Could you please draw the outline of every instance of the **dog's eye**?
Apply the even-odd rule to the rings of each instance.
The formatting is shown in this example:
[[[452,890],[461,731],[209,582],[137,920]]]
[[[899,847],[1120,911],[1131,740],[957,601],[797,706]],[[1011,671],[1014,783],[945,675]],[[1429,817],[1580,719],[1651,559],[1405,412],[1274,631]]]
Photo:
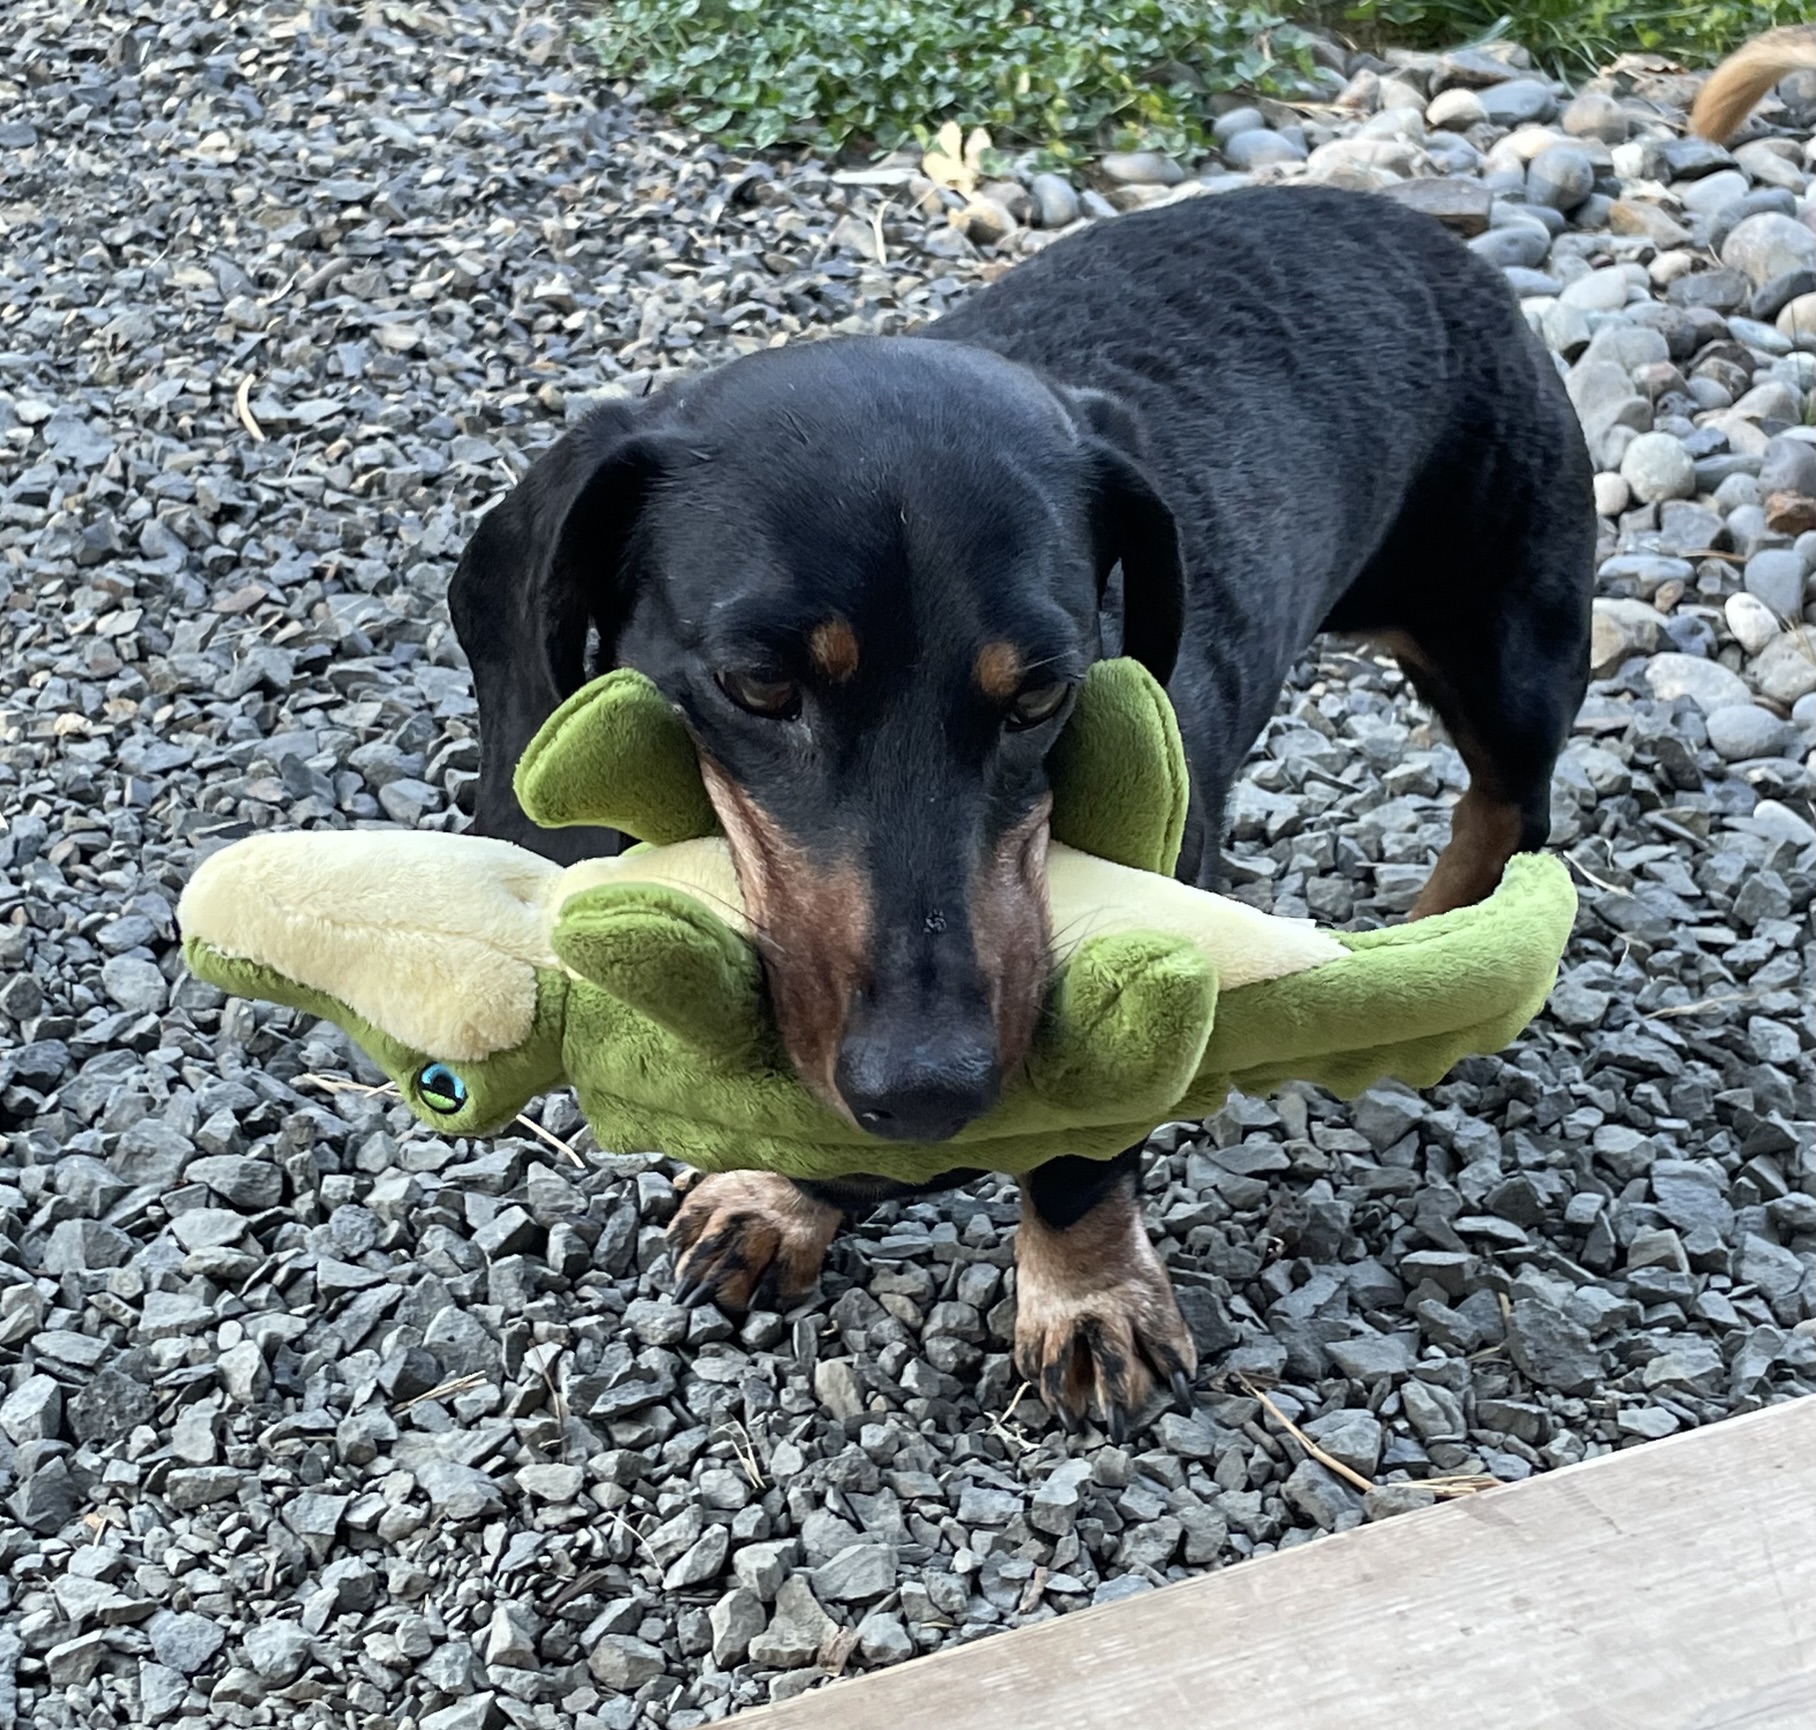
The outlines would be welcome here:
[[[1070,692],[1070,686],[1065,681],[1025,688],[1011,704],[1005,723],[1010,730],[1025,730],[1038,725],[1052,718],[1064,704]]]
[[[797,683],[787,679],[767,679],[757,675],[723,669],[716,677],[720,687],[733,703],[750,713],[768,718],[793,719],[800,713],[801,693]]]

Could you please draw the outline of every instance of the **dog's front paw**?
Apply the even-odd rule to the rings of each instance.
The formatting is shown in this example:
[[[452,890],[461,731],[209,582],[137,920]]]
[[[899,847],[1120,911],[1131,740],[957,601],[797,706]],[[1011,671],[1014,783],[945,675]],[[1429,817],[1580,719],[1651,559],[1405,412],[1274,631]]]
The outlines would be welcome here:
[[[1116,1194],[1064,1231],[1045,1224],[1026,1204],[1017,1238],[1015,1363],[1019,1374],[1038,1390],[1044,1402],[1071,1430],[1095,1408],[1112,1440],[1121,1442],[1131,1422],[1162,1385],[1189,1411],[1196,1350],[1165,1271],[1143,1228],[1139,1203]]]
[[[688,1306],[710,1301],[733,1311],[749,1308],[758,1297],[795,1298],[810,1290],[818,1278],[824,1256],[842,1218],[839,1211],[806,1195],[788,1179],[768,1172],[726,1172],[705,1175],[688,1190],[667,1232],[676,1256],[676,1298]]]

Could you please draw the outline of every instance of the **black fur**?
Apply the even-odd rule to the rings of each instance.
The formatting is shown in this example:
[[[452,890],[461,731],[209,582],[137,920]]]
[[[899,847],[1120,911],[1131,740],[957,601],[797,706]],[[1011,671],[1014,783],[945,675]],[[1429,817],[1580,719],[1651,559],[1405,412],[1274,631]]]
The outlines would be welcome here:
[[[1045,790],[1043,756],[1063,719],[1011,734],[969,681],[979,644],[1011,639],[1066,680],[1122,646],[1169,678],[1194,777],[1183,877],[1212,879],[1226,792],[1294,661],[1318,630],[1411,634],[1424,662],[1418,680],[1473,762],[1522,813],[1521,846],[1546,841],[1549,772],[1585,689],[1593,535],[1590,462],[1559,380],[1500,277],[1430,219],[1366,195],[1286,188],[1208,197],[1102,224],[1047,249],[915,339],[845,339],[760,354],[600,414],[563,439],[479,529],[452,585],[454,619],[478,680],[483,751],[477,826],[562,858],[615,846],[604,833],[534,831],[511,799],[508,771],[541,719],[583,679],[586,627],[597,628],[602,658],[641,667],[674,699],[710,755],[813,855],[861,859],[871,895],[877,999],[864,1012],[870,1039],[924,1050],[935,1030],[965,1115],[995,1095],[976,1085],[987,1037],[966,894],[980,858]],[[807,727],[743,713],[713,680],[725,666],[808,680]],[[854,627],[861,670],[847,685],[817,685],[802,661],[804,633],[833,613]]]
[[[1143,431],[1143,462],[1180,525],[1188,574],[1186,631],[1170,692],[1181,721],[1199,802],[1182,874],[1207,877],[1221,826],[1221,799],[1273,707],[1288,669],[1316,631],[1410,632],[1452,672],[1461,720],[1534,804],[1528,849],[1544,843],[1550,766],[1585,691],[1594,523],[1589,456],[1551,359],[1529,333],[1503,278],[1428,219],[1367,195],[1296,189],[1206,198],[1114,223],[1040,255],[929,329],[930,338],[983,345],[1069,383],[1094,386],[1127,407]]]

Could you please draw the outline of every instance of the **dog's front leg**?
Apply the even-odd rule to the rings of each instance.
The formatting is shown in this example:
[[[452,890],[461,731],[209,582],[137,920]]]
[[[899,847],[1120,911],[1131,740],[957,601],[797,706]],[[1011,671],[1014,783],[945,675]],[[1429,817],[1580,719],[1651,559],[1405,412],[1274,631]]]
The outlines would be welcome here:
[[[725,1172],[705,1175],[689,1188],[667,1232],[676,1257],[676,1299],[689,1306],[709,1301],[731,1310],[749,1309],[759,1298],[793,1299],[811,1290],[819,1276],[825,1253],[844,1216],[840,1209],[812,1196],[785,1176],[762,1172]]]
[[[1131,1418],[1162,1384],[1189,1410],[1196,1351],[1165,1270],[1148,1237],[1138,1192],[1139,1146],[1108,1162],[1061,1157],[1022,1179],[1023,1214],[1016,1241],[1016,1367],[1070,1429],[1095,1407],[1113,1440],[1122,1440]]]

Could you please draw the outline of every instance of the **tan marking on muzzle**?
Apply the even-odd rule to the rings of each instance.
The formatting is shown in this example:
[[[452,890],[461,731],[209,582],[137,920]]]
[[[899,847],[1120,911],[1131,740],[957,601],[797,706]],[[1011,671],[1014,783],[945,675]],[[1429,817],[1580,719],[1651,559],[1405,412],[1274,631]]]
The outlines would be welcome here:
[[[1051,807],[1050,794],[1004,835],[973,881],[969,911],[976,961],[985,987],[996,1036],[997,1058],[1006,1076],[1024,1058],[1039,1017],[1050,969],[1050,926],[1046,887],[1046,865]]]
[[[797,1075],[830,1107],[852,1122],[833,1076],[853,992],[867,980],[873,918],[868,881],[855,864],[818,865],[725,771],[702,753],[701,768],[708,794],[726,835],[744,902],[765,967],[780,1038]]]

